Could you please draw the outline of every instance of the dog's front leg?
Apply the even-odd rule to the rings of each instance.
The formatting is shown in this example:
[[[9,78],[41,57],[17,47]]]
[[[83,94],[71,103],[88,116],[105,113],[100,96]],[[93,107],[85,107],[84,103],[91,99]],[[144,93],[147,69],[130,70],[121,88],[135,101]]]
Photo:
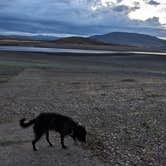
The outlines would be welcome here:
[[[65,135],[61,134],[61,144],[63,149],[67,149],[67,146],[64,145],[64,136]]]
[[[50,146],[52,147],[54,145],[50,142],[49,137],[49,131],[47,131],[46,134],[46,139]]]

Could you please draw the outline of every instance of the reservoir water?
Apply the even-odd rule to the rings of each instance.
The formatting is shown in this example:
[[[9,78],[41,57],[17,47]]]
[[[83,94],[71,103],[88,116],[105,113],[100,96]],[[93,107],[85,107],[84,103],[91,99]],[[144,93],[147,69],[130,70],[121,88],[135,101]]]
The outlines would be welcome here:
[[[13,51],[30,52],[34,52],[51,53],[72,53],[89,54],[121,54],[125,55],[130,54],[136,54],[153,55],[166,55],[166,53],[156,52],[146,52],[130,51],[113,51],[97,50],[92,50],[86,49],[88,50],[82,49],[69,49],[55,48],[51,48],[37,47],[33,47],[17,46],[0,46],[0,51]]]

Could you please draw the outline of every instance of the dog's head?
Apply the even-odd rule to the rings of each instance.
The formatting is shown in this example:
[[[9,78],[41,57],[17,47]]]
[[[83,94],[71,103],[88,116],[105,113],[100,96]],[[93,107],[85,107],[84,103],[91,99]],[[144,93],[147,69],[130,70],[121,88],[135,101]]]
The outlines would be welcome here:
[[[78,141],[83,142],[85,143],[86,141],[86,131],[85,127],[81,126],[83,125],[78,124],[75,131],[75,137],[76,137]]]

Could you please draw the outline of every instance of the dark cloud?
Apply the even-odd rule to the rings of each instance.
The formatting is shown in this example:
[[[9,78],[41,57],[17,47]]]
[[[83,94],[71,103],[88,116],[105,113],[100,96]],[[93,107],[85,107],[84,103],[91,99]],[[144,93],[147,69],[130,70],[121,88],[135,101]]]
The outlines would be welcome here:
[[[129,6],[121,4],[124,0],[116,0],[114,4],[112,5],[108,2],[106,6],[102,6],[102,2],[99,0],[60,0],[37,0],[39,1],[32,0],[0,0],[0,28],[5,30],[14,31],[18,31],[36,33],[42,32],[58,33],[69,33],[86,34],[103,33],[118,29],[122,31],[126,29],[133,29],[133,30],[138,28],[143,29],[146,27],[150,27],[153,29],[160,26],[159,19],[157,18],[148,19],[144,21],[130,19],[127,14],[140,8],[140,4],[139,1],[135,1],[133,6]],[[157,1],[151,0],[149,4],[157,5]],[[94,6],[99,9],[95,10],[91,10]]]
[[[125,5],[118,5],[114,7],[113,6],[113,11],[118,12],[122,12],[127,14],[128,13],[132,11],[134,11],[140,8],[139,6],[129,7]]]
[[[148,23],[146,24],[151,24],[152,26],[152,24],[156,26],[159,26],[160,25],[159,20],[159,18],[157,17],[152,17],[154,18],[149,18],[146,22]]]
[[[153,5],[160,5],[160,3],[156,1],[152,0],[148,2],[150,3],[148,4]]]
[[[120,5],[113,8],[113,10],[117,12],[125,12],[129,10],[129,7],[124,5]]]

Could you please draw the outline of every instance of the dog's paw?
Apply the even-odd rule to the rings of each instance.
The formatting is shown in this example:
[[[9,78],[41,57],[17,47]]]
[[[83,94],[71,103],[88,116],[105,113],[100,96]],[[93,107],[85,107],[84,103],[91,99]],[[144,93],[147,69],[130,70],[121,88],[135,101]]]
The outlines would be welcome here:
[[[64,145],[64,146],[61,147],[64,149],[68,149],[68,147]]]
[[[32,150],[34,150],[34,152],[38,151],[38,149],[36,148]]]
[[[35,146],[33,146],[33,151],[38,151],[39,149]]]
[[[54,147],[54,145],[52,144],[50,144],[49,147]]]

